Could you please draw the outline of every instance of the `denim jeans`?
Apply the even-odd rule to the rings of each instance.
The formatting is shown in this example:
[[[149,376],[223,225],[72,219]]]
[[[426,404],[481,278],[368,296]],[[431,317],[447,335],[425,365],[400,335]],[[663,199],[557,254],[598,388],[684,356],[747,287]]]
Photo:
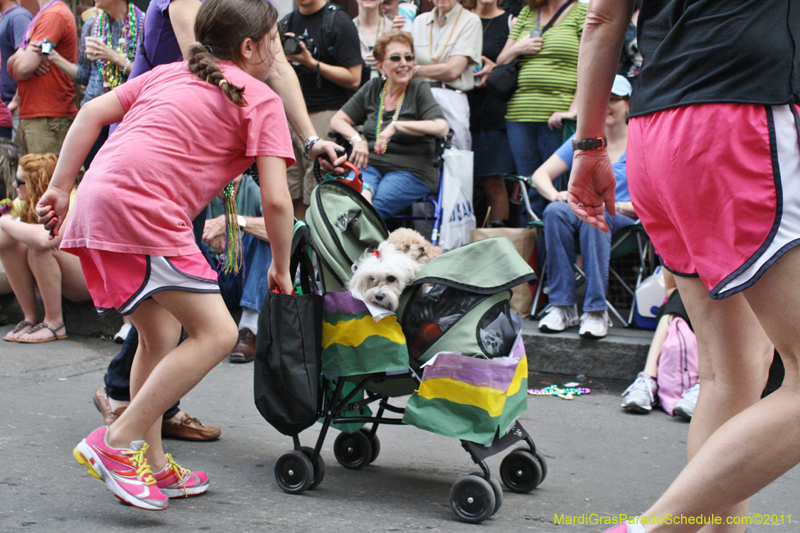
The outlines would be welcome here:
[[[551,130],[545,122],[507,122],[507,134],[518,175],[531,176],[562,144],[562,130],[558,129]],[[535,189],[531,188],[529,194],[532,210],[541,218],[547,202]]]
[[[397,214],[416,201],[431,193],[432,189],[425,183],[408,171],[396,171],[383,174],[373,167],[369,166],[360,173],[363,183],[368,184],[373,194],[372,204],[380,216],[385,219]]]
[[[608,283],[610,253],[612,234],[625,227],[634,224],[634,220],[622,214],[612,217],[605,213],[611,231],[607,233],[601,231],[580,220],[572,211],[567,203],[557,201],[549,204],[544,211],[544,235],[546,254],[547,278],[549,302],[554,305],[569,306],[576,304],[576,282],[572,267],[576,260],[575,239],[577,234],[584,272],[586,276],[586,292],[583,305],[583,311],[605,311],[607,307],[605,299]]]

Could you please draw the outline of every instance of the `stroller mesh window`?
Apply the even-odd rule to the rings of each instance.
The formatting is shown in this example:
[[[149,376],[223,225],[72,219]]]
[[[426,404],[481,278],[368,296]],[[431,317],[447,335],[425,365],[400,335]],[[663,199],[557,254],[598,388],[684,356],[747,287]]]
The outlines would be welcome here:
[[[438,284],[420,286],[414,295],[404,315],[403,328],[406,338],[410,356],[415,360],[430,346],[454,325],[472,308],[486,298],[486,296],[469,292]]]
[[[495,305],[484,314],[478,323],[477,334],[477,340],[480,347],[486,356],[490,358],[507,356],[510,352],[518,332],[511,318],[511,309],[508,301],[503,301]]]

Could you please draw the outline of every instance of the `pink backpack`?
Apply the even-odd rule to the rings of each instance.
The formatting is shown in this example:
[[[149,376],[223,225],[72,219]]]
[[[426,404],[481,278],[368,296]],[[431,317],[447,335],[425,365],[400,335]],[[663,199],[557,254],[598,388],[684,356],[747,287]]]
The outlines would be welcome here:
[[[661,353],[658,364],[658,398],[662,407],[669,415],[673,415],[673,408],[676,402],[681,399],[683,393],[694,385],[698,380],[698,354],[697,341],[695,335],[684,319],[675,316],[669,326],[667,336],[662,346]]]

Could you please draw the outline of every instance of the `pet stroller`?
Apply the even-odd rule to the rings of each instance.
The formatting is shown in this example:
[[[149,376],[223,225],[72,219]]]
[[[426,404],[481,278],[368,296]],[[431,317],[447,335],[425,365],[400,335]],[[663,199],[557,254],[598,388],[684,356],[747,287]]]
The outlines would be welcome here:
[[[362,302],[353,299],[344,289],[354,263],[364,251],[385,240],[389,232],[373,208],[354,189],[337,181],[326,181],[316,188],[306,217],[318,275],[324,294],[321,360],[304,366],[309,375],[306,383],[319,383],[318,389],[308,393],[305,401],[313,415],[292,424],[274,423],[276,411],[271,404],[283,402],[279,393],[264,386],[269,367],[260,337],[257,345],[255,377],[256,404],[265,419],[294,440],[294,450],[283,453],[275,463],[275,482],[287,493],[301,494],[322,482],[325,468],[320,451],[331,426],[341,430],[332,447],[338,463],[355,471],[377,460],[381,449],[377,431],[381,424],[407,424],[458,439],[481,471],[460,478],[451,488],[450,505],[457,519],[478,524],[498,511],[502,503],[502,489],[484,461],[523,440],[526,446],[512,450],[502,461],[499,475],[509,491],[527,493],[537,487],[548,473],[545,460],[517,419],[527,406],[527,362],[520,332],[521,320],[509,310],[510,288],[536,277],[507,239],[487,239],[441,255],[430,262],[406,288],[397,314],[374,320]],[[319,419],[323,424],[314,448],[301,445],[299,433]],[[389,403],[392,398],[411,395],[404,408]],[[374,417],[368,406],[378,404]],[[295,393],[288,403],[300,401]]]

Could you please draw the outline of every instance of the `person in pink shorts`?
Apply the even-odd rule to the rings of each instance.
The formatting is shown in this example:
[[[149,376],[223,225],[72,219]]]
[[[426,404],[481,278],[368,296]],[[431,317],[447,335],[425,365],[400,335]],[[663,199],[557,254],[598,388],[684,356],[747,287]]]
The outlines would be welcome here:
[[[745,532],[750,497],[800,462],[800,288],[800,118],[800,0],[741,0],[733,3],[716,0],[642,0],[637,40],[645,62],[632,92],[628,144],[628,178],[633,204],[666,267],[672,271],[697,335],[701,388],[689,431],[687,465],[660,499],[635,521],[612,528],[613,533],[697,532]],[[597,228],[608,230],[603,208],[614,214],[614,179],[603,142],[604,102],[618,64],[621,45],[633,8],[633,0],[593,0],[588,12],[579,55],[577,150],[569,187],[569,203],[576,214]],[[775,346],[783,359],[785,377],[781,388],[761,400]],[[701,522],[669,518],[702,516]],[[775,513],[774,508],[754,512]]]
[[[112,426],[96,429],[73,450],[74,457],[124,502],[144,509],[159,510],[169,507],[168,497],[194,496],[208,489],[208,475],[181,468],[161,446],[161,417],[165,410],[183,396],[231,351],[237,339],[237,328],[219,293],[216,274],[201,255],[192,233],[192,219],[234,178],[256,161],[259,171],[265,222],[274,258],[267,274],[270,288],[290,294],[289,250],[293,224],[292,205],[286,181],[286,168],[295,161],[281,100],[264,82],[277,52],[277,11],[268,0],[206,0],[198,11],[194,31],[198,42],[191,46],[189,61],[160,66],[87,103],[81,110],[67,138],[50,186],[37,205],[39,220],[56,236],[67,211],[68,195],[81,164],[102,126],[122,122],[98,153],[83,180],[63,236],[62,248],[78,256],[97,310],[115,309],[130,317],[140,336],[131,374],[131,404]],[[176,347],[183,326],[189,337]]]

